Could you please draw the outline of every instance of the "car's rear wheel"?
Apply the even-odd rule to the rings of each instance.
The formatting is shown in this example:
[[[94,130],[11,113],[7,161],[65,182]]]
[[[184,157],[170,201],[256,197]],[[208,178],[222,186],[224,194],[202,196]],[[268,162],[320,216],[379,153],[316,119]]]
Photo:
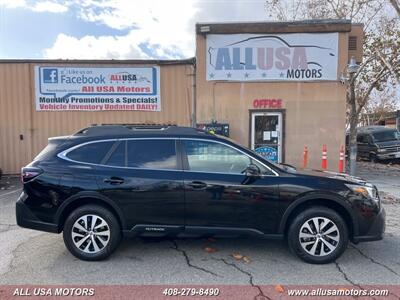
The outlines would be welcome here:
[[[121,230],[118,221],[112,212],[101,206],[93,205],[86,205],[75,210],[69,215],[65,222],[63,234],[65,245],[71,253],[79,259],[92,261],[105,259],[114,252],[120,242],[121,236]]]
[[[296,216],[290,225],[287,236],[289,246],[292,252],[305,261],[310,263],[321,264],[332,262],[338,258],[344,251],[348,244],[348,231],[346,223],[338,213],[331,209],[324,207],[312,207],[302,212]]]

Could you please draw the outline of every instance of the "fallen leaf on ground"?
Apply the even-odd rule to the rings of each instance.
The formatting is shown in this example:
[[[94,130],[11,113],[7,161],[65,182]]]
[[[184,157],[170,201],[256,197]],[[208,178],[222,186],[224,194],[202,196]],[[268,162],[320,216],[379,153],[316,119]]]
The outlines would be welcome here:
[[[241,260],[243,257],[244,256],[239,253],[234,253],[232,254],[233,258],[235,258],[237,260]]]
[[[243,261],[247,262],[245,263],[250,263],[251,262],[250,258],[249,258],[245,256],[243,257]]]
[[[275,285],[275,290],[279,293],[283,293],[284,291],[284,289],[282,285]]]
[[[205,247],[204,250],[209,253],[212,253],[217,252],[217,249],[210,247]]]

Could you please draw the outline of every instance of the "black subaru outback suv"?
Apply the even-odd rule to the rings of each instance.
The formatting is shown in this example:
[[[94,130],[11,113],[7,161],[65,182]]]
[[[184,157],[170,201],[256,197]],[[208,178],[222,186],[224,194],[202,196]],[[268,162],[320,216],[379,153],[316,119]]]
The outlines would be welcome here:
[[[178,127],[144,127],[121,125],[88,127],[70,136],[50,138],[48,145],[30,164],[22,169],[23,190],[16,204],[17,224],[23,227],[57,233],[63,232],[65,245],[73,255],[84,260],[100,260],[106,258],[117,248],[122,236],[256,236],[268,238],[287,239],[290,249],[302,259],[311,263],[325,263],[333,261],[342,254],[350,239],[353,243],[383,239],[385,225],[385,214],[375,186],[360,179],[336,173],[309,171],[298,171],[291,167],[275,164],[225,138],[192,128]]]

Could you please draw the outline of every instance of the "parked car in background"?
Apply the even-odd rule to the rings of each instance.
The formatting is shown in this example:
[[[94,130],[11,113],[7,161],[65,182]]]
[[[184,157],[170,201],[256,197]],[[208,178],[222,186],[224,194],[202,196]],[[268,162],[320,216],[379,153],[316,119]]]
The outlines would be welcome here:
[[[332,262],[344,252],[349,241],[356,243],[383,239],[385,227],[385,213],[375,186],[359,178],[337,173],[317,171],[299,171],[292,167],[276,164],[226,138],[192,128],[170,126],[148,128],[118,125],[89,127],[69,136],[49,139],[49,144],[30,164],[22,169],[23,190],[16,204],[17,224],[22,227],[63,234],[65,245],[73,255],[84,260],[100,260],[109,256],[117,247],[122,236],[252,236],[287,240],[291,251],[305,261],[312,263],[323,263]]]
[[[358,128],[357,133],[357,155],[359,159],[368,160],[373,162],[386,161],[391,161],[400,160],[400,132],[393,128],[389,128],[382,126],[368,126]],[[346,153],[348,152],[349,146],[349,136],[347,133],[346,138]]]

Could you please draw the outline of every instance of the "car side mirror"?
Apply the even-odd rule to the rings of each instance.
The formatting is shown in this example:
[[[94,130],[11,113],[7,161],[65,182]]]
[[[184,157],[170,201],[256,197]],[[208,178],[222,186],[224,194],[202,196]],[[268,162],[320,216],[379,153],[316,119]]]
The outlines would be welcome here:
[[[259,167],[254,164],[249,164],[243,172],[244,173],[246,177],[260,177],[261,175],[261,171]]]

